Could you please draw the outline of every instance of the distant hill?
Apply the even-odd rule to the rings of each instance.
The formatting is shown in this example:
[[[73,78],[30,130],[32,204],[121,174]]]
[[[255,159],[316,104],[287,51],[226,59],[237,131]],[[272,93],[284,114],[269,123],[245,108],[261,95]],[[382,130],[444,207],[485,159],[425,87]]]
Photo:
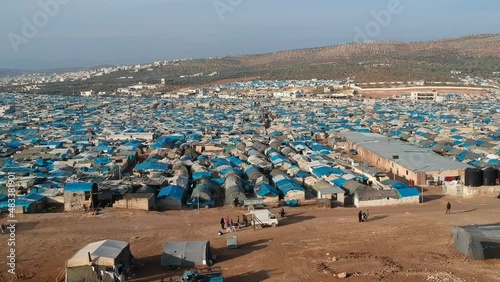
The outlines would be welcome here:
[[[400,42],[370,42],[346,44],[327,47],[292,50],[265,54],[233,56],[211,59],[189,60],[166,66],[150,72],[143,71],[135,76],[154,80],[166,76],[171,78],[171,83],[188,84],[204,83],[219,79],[225,79],[251,77],[259,77],[263,79],[288,79],[335,78],[354,77],[357,81],[364,82],[393,81],[409,81],[419,79],[438,81],[451,81],[451,71],[456,70],[469,75],[486,77],[491,76],[493,72],[500,71],[500,34],[493,35],[478,35],[437,41],[404,43]],[[180,79],[174,76],[203,72],[207,74],[217,70],[219,75],[209,78]]]
[[[319,79],[352,77],[358,82],[401,81],[428,80],[433,81],[453,81],[458,79],[452,77],[451,71],[459,71],[463,74],[488,78],[495,72],[500,71],[500,33],[490,35],[480,35],[426,42],[369,42],[346,44],[326,47],[292,50],[265,54],[230,56],[215,58],[178,61],[152,70],[142,70],[138,72],[125,71],[117,72],[81,82],[56,84],[57,90],[49,87],[47,91],[58,93],[66,93],[88,89],[99,89],[109,91],[128,84],[140,81],[147,83],[158,83],[161,78],[165,78],[169,88],[174,88],[193,85],[209,84],[220,80],[250,77],[258,77],[262,79]],[[181,76],[204,72],[204,76],[187,78]],[[123,76],[133,76],[133,80],[121,81],[116,79]],[[206,75],[214,72],[219,74],[212,76]]]

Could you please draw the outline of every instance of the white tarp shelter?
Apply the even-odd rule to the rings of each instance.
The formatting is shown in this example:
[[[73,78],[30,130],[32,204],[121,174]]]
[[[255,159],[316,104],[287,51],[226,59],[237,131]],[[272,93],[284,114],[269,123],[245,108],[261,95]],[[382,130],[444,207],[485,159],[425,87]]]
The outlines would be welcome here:
[[[495,223],[497,224],[462,226],[454,226],[452,230],[455,244],[455,249],[459,252],[472,259],[479,260],[492,259],[496,259],[500,258],[500,223]]]
[[[128,242],[105,239],[101,241],[91,243],[80,250],[71,258],[66,262],[66,282],[87,282],[102,281],[104,282],[125,281],[125,274],[132,269],[133,261],[133,257],[130,251],[130,246]]]
[[[161,266],[187,266],[212,265],[212,255],[209,241],[185,241],[183,242],[166,242],[163,251],[161,258]]]

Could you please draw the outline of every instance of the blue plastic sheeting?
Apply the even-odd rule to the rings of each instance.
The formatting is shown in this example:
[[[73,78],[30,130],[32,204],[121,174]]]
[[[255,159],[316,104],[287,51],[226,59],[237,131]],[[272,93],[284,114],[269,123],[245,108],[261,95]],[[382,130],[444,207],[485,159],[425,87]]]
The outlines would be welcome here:
[[[111,159],[110,161],[109,157],[105,156],[103,157],[94,159],[95,164],[98,165],[105,165],[111,163]]]
[[[4,167],[12,167],[14,163],[14,158],[10,157],[8,159],[7,157],[5,164],[4,162]]]
[[[135,170],[138,171],[165,171],[169,169],[169,165],[168,163],[158,162],[156,159],[150,158],[147,159],[142,163],[136,165]]]
[[[331,183],[337,186],[342,187],[343,187],[343,186],[347,180],[343,178],[338,178],[333,180],[332,179]]]
[[[262,197],[271,196],[275,196],[273,197],[279,196],[279,192],[277,189],[270,185],[266,184],[262,184],[261,186],[260,184],[258,191],[255,193],[259,196]]]
[[[342,170],[330,167],[325,166],[323,167],[318,167],[313,169],[312,172],[317,178],[321,178],[324,176],[328,176],[332,174],[339,175],[345,174],[342,171]]]
[[[36,193],[31,193],[23,197],[22,198],[27,200],[40,201],[46,198],[47,197]]]
[[[408,188],[408,185],[404,183],[396,181],[397,182],[394,182],[391,186],[391,188],[398,189],[404,189]]]
[[[487,163],[491,165],[495,165],[500,164],[500,160],[496,159],[492,159],[487,162]]]
[[[168,197],[177,199],[178,200],[182,200],[184,196],[185,192],[185,191],[182,187],[174,185],[169,185],[169,186],[162,188],[157,196],[157,199],[163,199]]]
[[[22,167],[5,167],[1,169],[4,172],[22,173],[30,173],[30,174],[35,172],[35,170],[30,168]]]
[[[224,165],[231,166],[231,164],[229,160],[220,158],[216,158],[212,160],[213,166],[216,167],[222,166]]]
[[[203,172],[194,172],[192,176],[192,177],[194,181],[205,178],[208,179],[211,177],[211,173],[207,171]]]
[[[276,132],[272,132],[268,135],[272,137],[278,136],[282,136],[284,134],[282,132],[274,131]]]
[[[240,177],[240,179],[243,175],[243,172],[241,170],[234,168],[226,168],[228,169],[224,169],[220,171],[220,174],[224,176],[225,178],[227,174],[234,173]]]
[[[0,202],[7,201],[8,200],[8,196],[6,195],[1,195],[0,193]]]
[[[300,170],[296,172],[295,175],[297,177],[301,178],[305,178],[311,175],[310,174],[310,173],[307,172],[302,170]]]
[[[244,162],[237,157],[233,156],[229,157],[228,159],[233,166],[241,166],[239,165],[244,164]]]
[[[298,207],[299,205],[299,204],[298,200],[294,199],[295,200],[288,200],[284,202],[285,206],[292,207]]]
[[[286,163],[290,164],[291,162],[285,157],[281,155],[278,154],[271,157],[270,160],[273,164],[278,165],[285,163]]]
[[[401,198],[407,197],[411,197],[418,196],[420,195],[418,190],[415,188],[404,188],[400,189],[397,189],[397,191]]]
[[[357,180],[363,181],[363,182],[368,180],[369,178],[367,176],[363,175],[358,175],[356,174],[354,179]]]
[[[66,183],[64,190],[64,192],[89,192],[91,191],[93,186],[98,184],[92,183]]]
[[[298,184],[293,180],[288,178],[285,178],[275,183],[279,190],[285,195],[290,191],[305,191],[303,187]]]
[[[254,171],[259,171],[260,173],[260,169],[257,167],[253,165],[250,166],[243,172],[248,175],[249,174]]]

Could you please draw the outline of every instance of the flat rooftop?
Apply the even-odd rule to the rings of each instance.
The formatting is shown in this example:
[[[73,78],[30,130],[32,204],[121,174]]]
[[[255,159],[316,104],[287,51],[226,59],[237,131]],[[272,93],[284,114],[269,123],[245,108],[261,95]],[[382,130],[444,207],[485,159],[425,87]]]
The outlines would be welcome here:
[[[352,142],[358,146],[366,149],[385,159],[393,159],[393,156],[398,156],[396,163],[411,171],[418,172],[431,172],[449,170],[462,170],[471,167],[473,167],[466,164],[441,156],[435,153],[430,149],[421,148],[416,146],[405,143],[397,139],[390,138],[379,134],[371,133],[349,132],[343,132],[339,134],[348,141]]]

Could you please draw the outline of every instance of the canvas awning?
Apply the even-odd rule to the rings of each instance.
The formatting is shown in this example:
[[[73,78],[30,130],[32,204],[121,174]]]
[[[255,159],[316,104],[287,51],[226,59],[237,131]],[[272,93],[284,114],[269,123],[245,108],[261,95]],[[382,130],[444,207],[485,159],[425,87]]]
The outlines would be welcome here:
[[[121,254],[126,252],[130,252],[128,242],[112,240],[108,240],[110,239],[91,243],[86,246],[80,250],[71,258],[67,262],[67,268],[82,266],[91,265],[91,264],[103,266],[107,266],[111,267],[115,265],[115,261]],[[89,253],[92,261],[89,261]]]

